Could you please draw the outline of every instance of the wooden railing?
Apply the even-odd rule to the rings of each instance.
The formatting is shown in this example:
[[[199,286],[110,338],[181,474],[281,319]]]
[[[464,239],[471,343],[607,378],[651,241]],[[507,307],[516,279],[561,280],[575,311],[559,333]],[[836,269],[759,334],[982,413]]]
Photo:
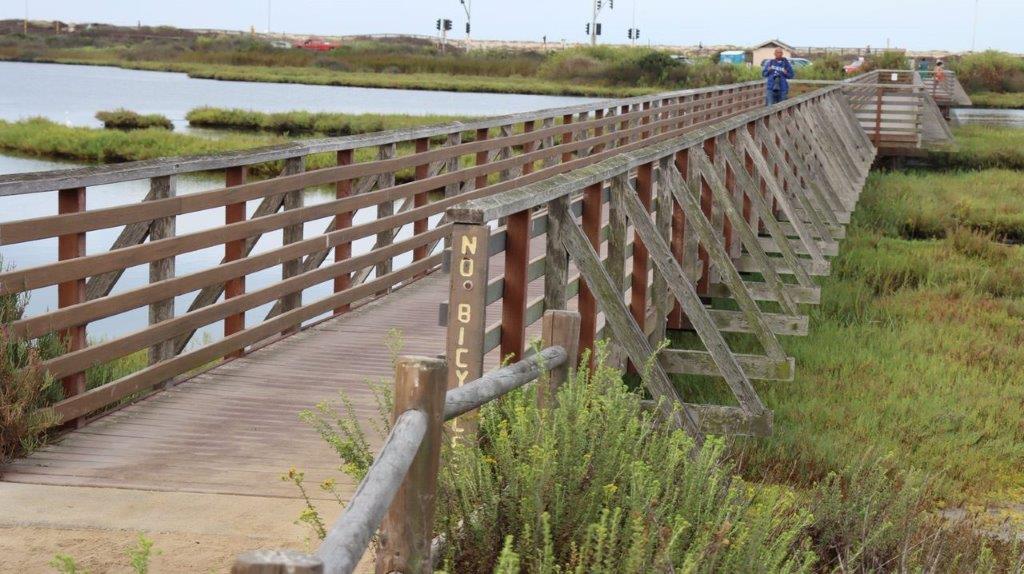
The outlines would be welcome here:
[[[547,311],[575,306],[581,316],[579,349],[592,349],[598,337],[608,336],[623,358],[638,369],[657,356],[645,380],[648,392],[661,403],[665,416],[699,438],[705,433],[762,435],[771,432],[772,416],[755,392],[750,380],[789,380],[793,377],[794,361],[786,356],[776,336],[807,334],[807,321],[800,304],[817,303],[820,290],[811,277],[829,273],[828,257],[834,255],[876,151],[853,112],[841,86],[830,86],[772,107],[742,114],[695,131],[624,152],[597,164],[502,194],[474,200],[448,210],[447,219],[452,222],[451,291],[447,306],[449,387],[481,374],[485,354],[494,349],[513,360],[523,356],[526,330]],[[681,396],[670,378],[671,373],[723,377],[739,406],[690,404]],[[702,343],[698,348],[657,350],[668,329],[693,330]],[[729,332],[749,333],[762,349],[762,354],[734,354],[722,336]],[[504,252],[504,273],[488,278],[489,259]],[[501,300],[501,322],[488,324],[487,306]],[[712,299],[730,299],[728,307],[707,306]],[[508,225],[492,232],[492,224],[503,219]]]
[[[575,343],[579,334],[579,316],[565,311],[553,311],[546,314],[540,352],[515,364],[497,370],[455,389],[448,390],[446,360],[404,356],[397,361],[394,388],[395,400],[391,430],[375,460],[341,515],[330,529],[314,555],[288,551],[257,551],[244,554],[237,559],[231,571],[235,574],[256,574],[270,572],[286,572],[298,574],[347,574],[356,569],[374,535],[378,534],[379,545],[375,558],[377,572],[433,572],[437,552],[433,550],[433,528],[444,423],[481,406],[531,382],[538,381],[538,400],[542,408],[546,408],[576,362]]]
[[[52,263],[0,272],[0,294],[29,294],[56,285],[59,291],[58,309],[20,318],[10,326],[13,333],[28,340],[55,332],[62,336],[67,352],[45,362],[44,368],[63,382],[66,398],[52,408],[65,423],[82,423],[91,415],[177,381],[220,360],[234,357],[321,318],[346,312],[353,306],[401,287],[440,267],[442,243],[452,230],[444,211],[467,200],[494,195],[598,162],[614,155],[685,133],[763,105],[760,82],[610,101],[474,121],[296,143],[251,151],[0,177],[0,206],[12,213],[21,195],[58,191],[57,215],[0,222],[0,248],[57,237],[59,248]],[[85,370],[148,349],[148,367],[97,388],[85,389]],[[89,323],[143,309],[149,311],[149,326],[126,335],[90,342],[86,336]],[[149,193],[138,203],[87,210],[86,197],[108,191],[97,186],[148,179]],[[208,248],[224,249],[220,264],[176,274],[175,259]],[[196,172],[211,172],[225,183],[213,190],[177,195],[177,179]],[[224,225],[175,234],[176,225],[205,210],[224,210]],[[122,228],[109,250],[86,254],[88,233]],[[126,268],[149,266],[150,282],[114,290]],[[280,279],[257,289],[247,289],[246,275],[281,268]],[[330,185],[331,200],[304,206],[303,189]],[[197,330],[222,322],[223,338],[189,344]],[[259,251],[255,246],[262,236],[280,231],[282,246]],[[280,176],[255,181],[248,172],[266,166],[274,161]],[[326,153],[335,165],[306,172],[307,158]],[[332,286],[330,295],[310,302],[303,291],[325,284]],[[263,320],[247,325],[246,311],[273,304]],[[175,316],[173,298],[194,294],[187,312]],[[325,231],[305,237],[304,226],[320,220]],[[362,253],[352,245],[360,239],[368,244]],[[359,212],[373,215],[367,221],[354,221]]]

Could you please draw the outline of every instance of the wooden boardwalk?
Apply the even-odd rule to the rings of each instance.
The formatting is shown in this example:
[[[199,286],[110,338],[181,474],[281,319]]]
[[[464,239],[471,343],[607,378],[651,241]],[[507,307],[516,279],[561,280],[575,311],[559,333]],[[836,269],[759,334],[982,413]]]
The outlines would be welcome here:
[[[445,328],[438,326],[438,304],[448,297],[448,275],[437,272],[338,318],[327,320],[292,336],[217,367],[182,384],[102,418],[27,457],[0,468],[3,481],[34,484],[298,498],[296,486],[279,478],[293,466],[305,472],[312,496],[329,499],[315,486],[328,477],[336,478],[344,497],[356,486],[338,471],[339,457],[310,426],[299,420],[299,413],[323,401],[338,401],[340,391],[350,398],[359,417],[366,422],[379,415],[369,382],[392,378],[392,359],[386,343],[390,329],[400,329],[403,354],[435,356],[444,352]],[[492,277],[503,274],[503,258],[495,255],[490,264]],[[500,301],[488,308],[488,318],[501,318]],[[531,297],[543,292],[543,280],[531,283]],[[368,425],[366,434],[375,448],[380,440]],[[488,357],[489,368],[498,363],[496,351]],[[542,249],[543,237],[537,237],[533,248]]]

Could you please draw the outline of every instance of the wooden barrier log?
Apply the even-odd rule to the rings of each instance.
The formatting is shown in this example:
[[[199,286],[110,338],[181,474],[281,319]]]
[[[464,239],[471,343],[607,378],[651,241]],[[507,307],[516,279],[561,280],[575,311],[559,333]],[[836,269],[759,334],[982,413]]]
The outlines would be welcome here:
[[[296,551],[284,550],[258,550],[245,553],[237,558],[231,570],[231,574],[324,574],[324,562],[318,557]]]
[[[542,318],[542,346],[546,349],[552,347],[562,347],[565,351],[565,361],[559,365],[546,364],[549,370],[547,378],[537,387],[537,404],[542,408],[550,407],[554,404],[558,389],[567,381],[571,370],[575,368],[578,357],[578,344],[580,317],[578,313],[561,310],[548,310]]]
[[[418,410],[426,415],[427,428],[418,450],[380,528],[379,547],[376,558],[376,573],[381,574],[399,572],[406,574],[432,574],[431,546],[436,500],[437,479],[441,454],[446,392],[446,365],[444,360],[419,357],[401,357],[396,364],[394,415],[396,419],[408,410]]]

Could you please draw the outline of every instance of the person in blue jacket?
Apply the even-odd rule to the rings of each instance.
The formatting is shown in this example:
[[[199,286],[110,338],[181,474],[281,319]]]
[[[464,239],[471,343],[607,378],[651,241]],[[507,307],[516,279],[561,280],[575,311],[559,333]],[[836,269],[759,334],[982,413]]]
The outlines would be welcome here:
[[[789,90],[788,79],[794,78],[795,74],[792,66],[788,59],[784,58],[782,49],[776,49],[774,53],[774,59],[770,60],[765,60],[762,64],[762,77],[766,78],[766,105],[769,106],[783,101],[787,99]]]

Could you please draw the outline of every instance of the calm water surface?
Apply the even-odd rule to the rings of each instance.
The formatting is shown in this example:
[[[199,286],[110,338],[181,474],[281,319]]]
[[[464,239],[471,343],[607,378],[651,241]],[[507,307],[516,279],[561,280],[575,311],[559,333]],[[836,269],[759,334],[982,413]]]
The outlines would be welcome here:
[[[369,113],[496,115],[572,105],[592,99],[521,95],[463,93],[219,81],[188,78],[185,74],[127,70],[105,67],[0,62],[0,119],[15,120],[40,115],[68,125],[97,126],[95,112],[122,107],[143,113],[161,113],[174,120],[179,129],[185,126],[186,111],[204,105],[272,111],[300,110]],[[56,192],[0,198],[0,222],[56,214]],[[57,250],[56,238],[0,248],[3,265],[23,268],[55,262]],[[89,210],[140,201],[149,190],[146,180],[89,188],[87,198]],[[146,308],[89,324],[91,338],[112,338],[147,326]],[[223,247],[214,247],[176,257],[176,274],[182,275],[217,265],[223,255]],[[78,164],[0,156],[0,174],[72,168]],[[183,234],[223,225],[223,208],[178,217],[177,232]],[[222,179],[198,175],[178,178],[179,195],[222,187]],[[57,307],[56,286],[32,291],[27,312],[32,315]],[[87,233],[87,253],[94,254],[108,250],[121,228]],[[128,269],[115,287],[115,293],[139,287],[148,283],[148,265]],[[254,290],[281,279],[279,266],[247,276],[247,287]],[[262,236],[253,253],[281,246],[281,231]],[[330,190],[314,189],[306,191],[306,205],[329,201],[333,196]],[[306,237],[321,234],[328,224],[328,219],[305,223]],[[330,294],[329,284],[307,290],[304,296],[310,301]],[[261,321],[271,305],[248,311],[247,325]],[[176,297],[176,314],[185,313],[195,293]],[[373,237],[353,244],[355,256],[372,249]],[[202,330],[199,335],[214,339],[220,337],[220,323]],[[375,211],[365,209],[356,214],[356,224],[373,220]],[[411,236],[411,225],[400,232],[399,239]],[[247,205],[251,214],[258,204],[255,200]],[[409,261],[398,257],[396,266]]]
[[[207,106],[243,108],[267,112],[297,110],[360,113],[397,113],[418,115],[433,114],[483,116],[498,115],[566,106],[595,100],[584,98],[526,95],[468,93],[222,81],[190,78],[186,74],[129,70],[110,67],[8,62],[0,63],[0,119],[15,120],[33,116],[43,116],[59,122],[74,125],[99,126],[93,115],[97,112],[121,107],[142,113],[160,113],[173,120],[178,128],[186,126],[185,114],[194,107]]]
[[[957,108],[952,110],[951,116],[955,125],[966,125],[975,124],[1001,126],[1009,127],[1024,128],[1024,110],[987,109],[985,108]]]

